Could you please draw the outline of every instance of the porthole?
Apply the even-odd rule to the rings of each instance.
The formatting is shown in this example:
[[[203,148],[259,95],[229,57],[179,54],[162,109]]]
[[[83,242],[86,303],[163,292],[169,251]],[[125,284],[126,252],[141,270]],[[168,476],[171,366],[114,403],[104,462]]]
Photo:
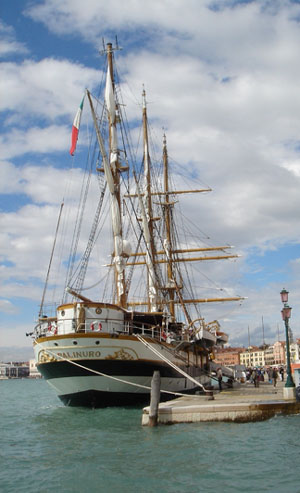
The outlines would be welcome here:
[[[53,343],[55,344],[53,345],[58,346],[58,343],[56,342]]]
[[[73,345],[77,345],[78,343],[75,339],[73,342]]]
[[[97,313],[95,314],[101,314],[102,313],[102,309],[100,308],[96,308],[95,312]]]
[[[65,315],[65,311],[63,309],[61,312],[61,316],[63,317]]]
[[[95,342],[96,345],[99,345],[100,343],[99,339],[98,341],[97,339]]]

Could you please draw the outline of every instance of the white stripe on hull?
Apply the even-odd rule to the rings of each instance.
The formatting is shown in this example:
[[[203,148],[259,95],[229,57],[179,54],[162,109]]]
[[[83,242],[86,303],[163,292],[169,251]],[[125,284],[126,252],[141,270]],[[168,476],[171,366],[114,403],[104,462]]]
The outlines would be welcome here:
[[[59,396],[69,394],[74,394],[91,390],[115,393],[135,393],[148,394],[150,391],[146,389],[121,382],[106,377],[96,376],[91,376],[69,377],[49,379],[47,381],[54,389]],[[178,392],[187,391],[192,389],[196,386],[187,379],[181,378],[167,378],[161,377],[161,390],[175,391]],[[151,383],[152,377],[134,376],[118,376],[118,379],[127,381],[144,386],[151,387]],[[207,384],[207,377],[204,376],[196,379],[199,381]]]

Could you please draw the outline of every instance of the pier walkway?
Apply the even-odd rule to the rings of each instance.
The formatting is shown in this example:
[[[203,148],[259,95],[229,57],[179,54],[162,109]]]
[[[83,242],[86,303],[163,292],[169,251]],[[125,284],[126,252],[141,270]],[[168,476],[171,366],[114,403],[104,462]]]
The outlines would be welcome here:
[[[276,388],[268,382],[260,382],[259,388],[255,388],[252,383],[245,383],[231,389],[224,388],[222,392],[215,390],[213,391],[214,399],[205,395],[189,396],[180,397],[170,401],[159,404],[158,417],[157,424],[168,424],[198,422],[214,422],[218,421],[229,422],[240,422],[260,421],[265,420],[279,414],[284,415],[300,413],[300,402],[293,400],[284,400],[283,395],[284,382],[278,381]],[[143,408],[142,425],[148,425],[149,421],[149,411],[150,407]]]

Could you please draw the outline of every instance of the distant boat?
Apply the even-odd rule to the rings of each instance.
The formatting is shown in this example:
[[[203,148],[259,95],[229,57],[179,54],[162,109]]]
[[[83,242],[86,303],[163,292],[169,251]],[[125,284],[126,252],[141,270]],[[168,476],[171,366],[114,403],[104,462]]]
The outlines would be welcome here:
[[[90,171],[98,176],[98,196],[86,188],[80,195],[82,209],[77,215],[63,299],[56,307],[53,315],[43,315],[46,309],[44,292],[37,325],[34,330],[34,351],[38,370],[55,390],[64,404],[74,406],[102,407],[112,405],[124,405],[148,402],[153,371],[159,370],[161,377],[161,390],[171,392],[161,396],[170,399],[177,393],[191,393],[210,385],[210,355],[214,346],[227,341],[227,335],[219,331],[219,325],[205,323],[199,310],[201,302],[238,301],[241,297],[202,299],[194,293],[189,269],[193,263],[207,260],[232,258],[238,256],[228,253],[228,246],[217,247],[202,245],[184,237],[184,223],[176,225],[178,197],[185,193],[199,193],[211,189],[179,190],[171,187],[166,137],[163,136],[161,173],[150,157],[150,138],[145,90],[142,96],[142,156],[140,169],[135,164],[132,151],[126,149],[130,141],[124,115],[124,107],[115,75],[114,48],[109,43],[105,49],[107,65],[103,104],[86,91],[95,132],[89,150],[89,159],[96,161]],[[98,246],[111,257],[106,269],[113,274],[102,281],[101,299],[93,300],[83,295],[88,266],[93,250]],[[84,213],[90,218],[91,208],[85,207],[85,201],[92,196],[96,210],[86,248],[78,264],[79,231],[88,228]],[[76,148],[82,103],[74,123],[72,154]],[[105,202],[107,197],[110,207],[109,228],[100,230],[107,212]],[[99,266],[94,263],[92,269],[96,276],[99,272]],[[112,232],[112,241],[107,237],[107,232]],[[100,115],[95,109],[100,107]]]

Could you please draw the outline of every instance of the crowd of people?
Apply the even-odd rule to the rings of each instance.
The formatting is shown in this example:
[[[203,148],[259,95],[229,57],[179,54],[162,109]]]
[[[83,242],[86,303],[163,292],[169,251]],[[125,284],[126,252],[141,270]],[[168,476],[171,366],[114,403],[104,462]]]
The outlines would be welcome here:
[[[281,365],[281,367],[267,367],[269,368],[250,367],[243,371],[241,375],[238,379],[243,383],[246,382],[253,383],[255,387],[259,387],[260,382],[265,382],[267,381],[275,387],[277,386],[277,380],[284,381],[284,369]],[[215,374],[218,381],[219,390],[221,393],[222,389],[223,373],[221,367],[218,367]],[[233,383],[233,378],[228,378],[226,382],[226,387],[232,387]]]
[[[260,382],[268,381],[270,383],[275,387],[279,378],[280,381],[284,381],[284,368],[282,367],[276,368],[278,367],[270,367],[268,368],[246,368],[246,381],[253,383],[255,387],[259,387]]]

